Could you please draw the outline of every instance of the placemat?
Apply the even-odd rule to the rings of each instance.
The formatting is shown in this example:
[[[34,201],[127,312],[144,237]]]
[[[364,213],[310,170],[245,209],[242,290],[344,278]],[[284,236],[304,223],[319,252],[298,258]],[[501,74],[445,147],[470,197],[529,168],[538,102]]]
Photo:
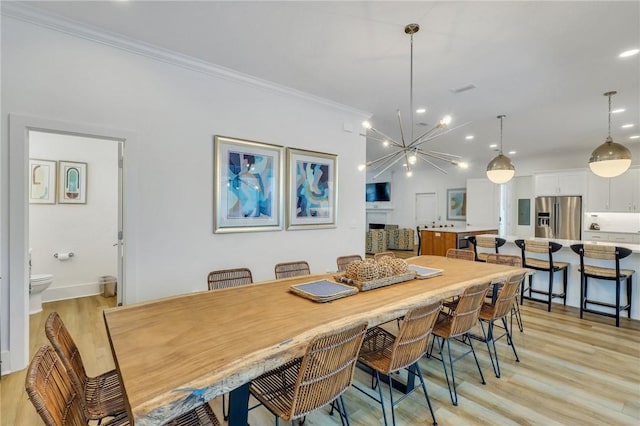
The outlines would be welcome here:
[[[300,296],[322,303],[334,300],[358,293],[358,289],[352,286],[347,285],[327,280],[320,280],[306,283],[302,283],[290,286],[290,291]]]
[[[433,277],[441,275],[444,271],[441,269],[432,268],[424,267],[416,265],[408,264],[409,269],[416,272],[416,279],[424,279]]]

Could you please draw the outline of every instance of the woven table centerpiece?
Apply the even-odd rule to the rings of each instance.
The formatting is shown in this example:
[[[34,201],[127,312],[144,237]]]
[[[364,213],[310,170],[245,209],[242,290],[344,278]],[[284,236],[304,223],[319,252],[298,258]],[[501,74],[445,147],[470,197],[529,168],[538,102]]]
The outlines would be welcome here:
[[[348,264],[344,273],[335,276],[336,280],[356,287],[361,291],[365,291],[414,279],[416,275],[415,271],[410,270],[406,261],[402,259],[385,256],[381,258],[378,262],[372,259],[356,260]]]

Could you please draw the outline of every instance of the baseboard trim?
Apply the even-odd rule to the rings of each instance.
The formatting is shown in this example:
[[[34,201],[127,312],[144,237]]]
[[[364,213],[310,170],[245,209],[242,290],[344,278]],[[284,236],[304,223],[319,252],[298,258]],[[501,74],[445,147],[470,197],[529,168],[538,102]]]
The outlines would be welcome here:
[[[78,298],[101,294],[101,288],[99,282],[92,282],[90,283],[78,284],[74,285],[49,288],[43,293],[42,298],[43,303]]]

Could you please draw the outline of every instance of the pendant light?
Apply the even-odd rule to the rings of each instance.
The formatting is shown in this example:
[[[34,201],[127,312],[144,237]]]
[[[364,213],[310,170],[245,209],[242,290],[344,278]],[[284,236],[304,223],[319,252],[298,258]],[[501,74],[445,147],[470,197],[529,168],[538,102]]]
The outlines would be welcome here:
[[[608,122],[608,135],[604,143],[598,147],[593,151],[589,160],[589,166],[592,172],[599,176],[608,178],[618,176],[622,174],[630,167],[632,159],[631,152],[623,145],[613,142],[611,135],[611,96],[616,94],[616,91],[605,92],[603,96],[608,96],[609,101],[608,104],[609,109]]]
[[[507,183],[515,174],[515,169],[510,159],[503,155],[502,146],[503,148],[503,119],[507,115],[500,115],[496,117],[500,120],[500,148],[499,155],[497,156],[488,164],[486,173],[489,180],[497,184]]]

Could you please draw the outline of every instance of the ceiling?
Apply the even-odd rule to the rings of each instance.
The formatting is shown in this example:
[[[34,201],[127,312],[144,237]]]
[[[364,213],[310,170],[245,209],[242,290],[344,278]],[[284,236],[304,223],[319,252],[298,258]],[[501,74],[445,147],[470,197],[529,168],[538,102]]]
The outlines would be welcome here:
[[[416,136],[426,129],[418,123],[433,124],[445,114],[453,115],[453,126],[469,123],[429,143],[428,148],[458,154],[474,166],[483,168],[496,153],[488,145],[499,142],[500,128],[496,115],[504,114],[504,151],[518,151],[511,156],[517,168],[518,159],[559,155],[565,152],[590,151],[605,140],[607,132],[607,100],[602,93],[613,89],[619,92],[612,100],[613,107],[627,110],[612,116],[612,137],[631,148],[637,165],[640,140],[628,137],[640,134],[640,54],[621,60],[617,55],[627,49],[640,48],[640,2],[589,1],[411,2],[383,1],[356,2],[266,1],[249,2],[181,1],[94,1],[90,2],[33,2],[29,4],[48,12],[277,83],[372,113],[373,126],[395,138],[399,137],[396,109],[400,109],[409,127],[409,76],[410,40],[403,26],[416,21],[422,28],[414,37],[414,106],[428,108],[427,114],[414,116]],[[377,158],[382,151],[379,142],[368,141],[367,158]],[[477,88],[454,95],[451,90],[473,83]],[[636,126],[623,130],[620,125],[629,123]]]

